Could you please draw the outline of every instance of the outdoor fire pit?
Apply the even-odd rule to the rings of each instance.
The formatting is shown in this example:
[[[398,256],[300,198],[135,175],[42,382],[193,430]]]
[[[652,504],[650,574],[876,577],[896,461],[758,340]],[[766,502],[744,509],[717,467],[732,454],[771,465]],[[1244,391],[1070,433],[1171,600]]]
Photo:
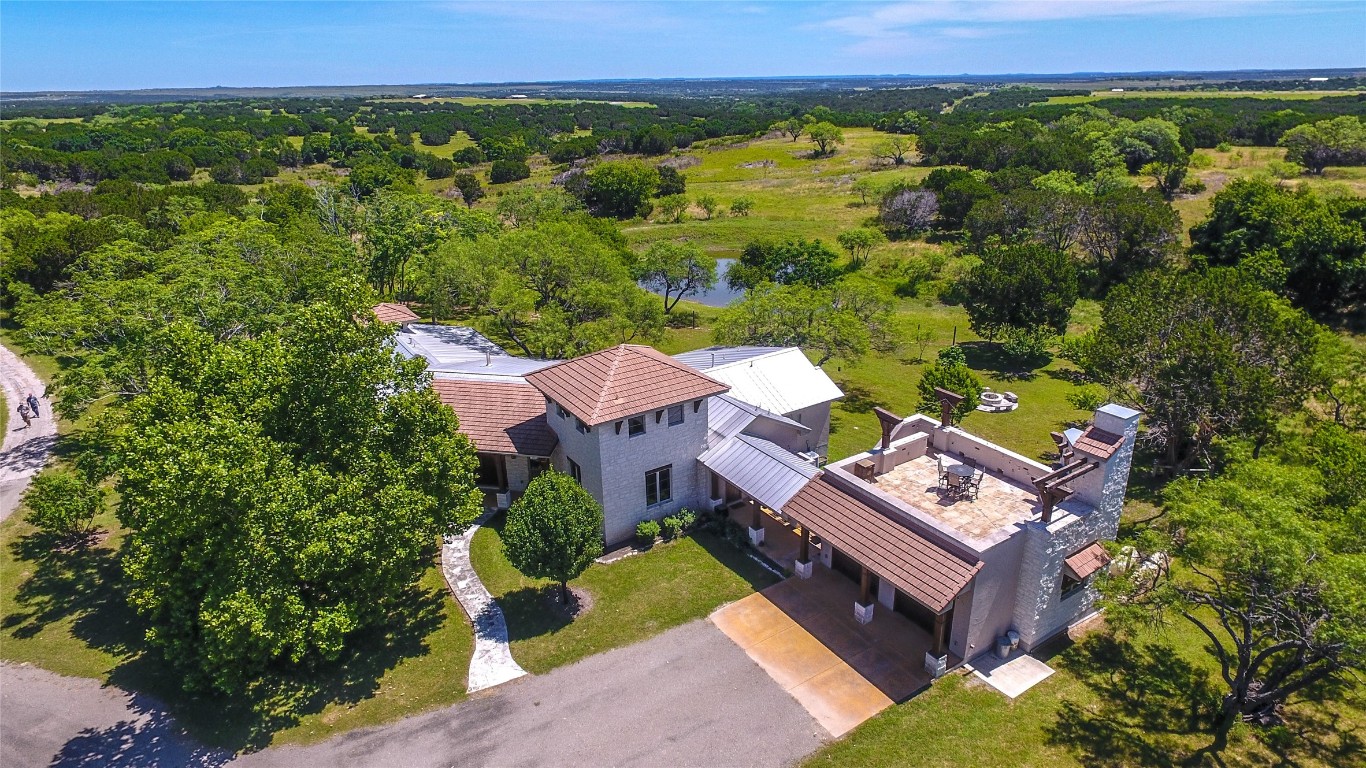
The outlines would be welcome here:
[[[980,403],[976,410],[991,413],[1009,412],[1018,408],[1018,397],[1012,392],[1000,393],[989,390],[984,390],[980,397]]]

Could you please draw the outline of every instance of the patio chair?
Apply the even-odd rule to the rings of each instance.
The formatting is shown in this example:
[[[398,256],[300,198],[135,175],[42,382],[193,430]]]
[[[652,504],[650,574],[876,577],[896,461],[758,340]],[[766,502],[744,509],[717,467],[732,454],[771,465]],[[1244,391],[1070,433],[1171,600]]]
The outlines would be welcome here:
[[[943,454],[937,456],[938,473],[937,488],[942,489],[949,487],[947,468],[945,464]]]
[[[965,484],[963,492],[967,498],[975,500],[978,495],[982,481],[986,473],[985,470],[979,469]]]

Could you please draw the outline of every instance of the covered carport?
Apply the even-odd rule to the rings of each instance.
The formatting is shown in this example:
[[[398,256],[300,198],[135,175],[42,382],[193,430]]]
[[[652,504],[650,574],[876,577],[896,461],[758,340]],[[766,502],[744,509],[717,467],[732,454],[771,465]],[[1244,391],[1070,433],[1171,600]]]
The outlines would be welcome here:
[[[820,538],[822,549],[829,548],[826,564],[858,581],[859,594],[854,607],[855,619],[864,623],[871,621],[880,585],[894,589],[891,608],[929,631],[933,641],[924,661],[934,675],[942,674],[948,665],[947,642],[952,626],[955,599],[966,590],[983,564],[979,560],[960,555],[912,528],[909,522],[879,510],[834,483],[824,472],[810,481],[783,506],[781,512],[802,528],[796,569],[799,576],[811,575],[812,536]]]

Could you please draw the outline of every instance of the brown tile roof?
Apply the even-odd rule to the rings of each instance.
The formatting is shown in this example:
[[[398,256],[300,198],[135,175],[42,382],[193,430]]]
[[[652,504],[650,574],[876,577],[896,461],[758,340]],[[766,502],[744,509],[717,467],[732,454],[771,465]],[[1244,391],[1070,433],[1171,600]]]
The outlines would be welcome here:
[[[1101,544],[1097,542],[1093,543],[1065,559],[1065,568],[1069,575],[1078,580],[1083,580],[1099,570],[1110,562],[1110,557]]]
[[[373,308],[373,312],[379,321],[387,323],[406,323],[420,320],[419,316],[404,304],[396,303],[380,303]]]
[[[726,392],[729,387],[647,346],[622,345],[560,363],[529,374],[525,378],[533,386],[591,426],[679,403]]]
[[[471,438],[477,450],[484,452],[549,457],[558,441],[546,420],[546,405],[543,397],[535,388],[523,383],[444,379],[436,379],[431,384],[442,402],[452,407],[459,419],[460,430]]]
[[[1073,447],[1084,451],[1088,454],[1103,459],[1108,459],[1116,452],[1123,442],[1124,437],[1098,428],[1093,425],[1085,430],[1076,440]]]
[[[935,612],[942,612],[967,585],[982,566],[980,561],[964,559],[911,529],[907,524],[877,510],[833,484],[824,473],[809,482],[781,510],[841,551],[847,553],[878,575]]]

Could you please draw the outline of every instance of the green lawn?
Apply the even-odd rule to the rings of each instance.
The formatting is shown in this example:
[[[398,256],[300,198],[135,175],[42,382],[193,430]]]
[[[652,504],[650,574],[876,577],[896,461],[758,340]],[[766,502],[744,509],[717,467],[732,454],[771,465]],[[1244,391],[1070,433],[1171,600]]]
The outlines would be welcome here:
[[[910,700],[890,708],[808,758],[802,766],[903,766],[961,768],[972,766],[1008,766],[1024,768],[1176,766],[1209,742],[1206,707],[1217,700],[1217,674],[1212,658],[1202,652],[1202,638],[1193,626],[1179,619],[1163,632],[1147,631],[1131,640],[1120,640],[1102,630],[1074,644],[1065,641],[1036,654],[1057,672],[1013,702],[970,675],[956,672]],[[1287,709],[1287,731],[1299,734],[1285,754],[1271,750],[1248,728],[1236,728],[1223,764],[1231,767],[1273,765],[1324,766],[1360,765],[1366,701],[1360,688],[1350,703],[1330,706],[1312,704],[1318,693],[1308,693]]]
[[[571,623],[548,606],[547,595],[556,588],[551,582],[528,579],[515,570],[503,555],[499,533],[504,517],[498,516],[474,535],[470,558],[481,580],[498,600],[507,618],[513,658],[529,672],[542,673],[596,653],[638,642],[678,625],[709,615],[715,608],[775,583],[777,579],[726,541],[704,532],[656,546],[653,550],[605,565],[596,563],[570,585],[588,591],[594,605]]]

